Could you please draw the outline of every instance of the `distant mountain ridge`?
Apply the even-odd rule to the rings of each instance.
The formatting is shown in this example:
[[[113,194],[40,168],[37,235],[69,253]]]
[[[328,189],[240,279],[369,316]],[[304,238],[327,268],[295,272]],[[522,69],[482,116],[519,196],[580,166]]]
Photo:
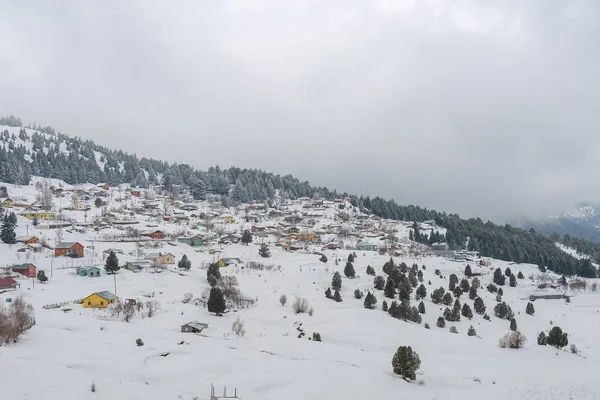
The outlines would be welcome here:
[[[566,234],[572,236],[588,240],[596,243],[600,243],[600,203],[595,204],[583,204],[579,207],[569,212],[558,214],[539,220],[527,220],[522,222],[522,226],[526,229],[534,228],[539,233],[550,236],[554,233],[558,233],[561,237]]]

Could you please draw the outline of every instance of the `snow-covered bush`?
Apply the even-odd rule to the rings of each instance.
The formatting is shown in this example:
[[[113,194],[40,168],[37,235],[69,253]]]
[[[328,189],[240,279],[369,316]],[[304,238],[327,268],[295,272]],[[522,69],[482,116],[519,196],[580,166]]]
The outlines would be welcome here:
[[[303,298],[297,297],[292,304],[292,308],[296,314],[305,313],[309,312],[310,306],[310,305],[307,299]]]

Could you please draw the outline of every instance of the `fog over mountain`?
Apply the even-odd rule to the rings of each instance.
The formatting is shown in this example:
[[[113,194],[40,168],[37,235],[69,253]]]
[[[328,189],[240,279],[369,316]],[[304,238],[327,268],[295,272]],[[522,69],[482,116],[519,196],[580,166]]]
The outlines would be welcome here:
[[[400,204],[413,204],[501,221],[562,213],[583,199],[600,200],[600,189],[595,180],[600,163],[600,137],[597,133],[599,92],[597,39],[600,35],[600,3],[587,1],[523,2],[336,1],[324,3],[311,0],[299,4],[267,0],[248,3],[183,1],[174,4],[154,1],[56,4],[44,1],[6,3],[0,14],[0,53],[1,115],[14,114],[105,145],[148,157],[189,164],[204,169],[214,165],[260,168],[344,191],[396,199]]]

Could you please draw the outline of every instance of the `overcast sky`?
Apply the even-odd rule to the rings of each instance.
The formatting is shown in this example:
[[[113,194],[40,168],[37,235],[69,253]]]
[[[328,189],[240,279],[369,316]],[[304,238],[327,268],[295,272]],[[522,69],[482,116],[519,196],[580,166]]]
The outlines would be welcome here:
[[[399,202],[498,220],[561,211],[580,201],[600,201],[600,130],[600,1],[425,1],[389,0],[293,1],[269,0],[234,1],[4,1],[0,8],[0,115],[16,114],[26,123],[36,122],[142,156],[189,164],[202,169],[215,165],[259,168],[347,191],[394,198]]]

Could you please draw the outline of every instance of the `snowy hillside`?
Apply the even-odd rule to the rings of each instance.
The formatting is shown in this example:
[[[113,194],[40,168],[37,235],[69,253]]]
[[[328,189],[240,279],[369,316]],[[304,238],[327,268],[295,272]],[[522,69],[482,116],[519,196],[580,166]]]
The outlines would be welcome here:
[[[346,399],[389,398],[397,394],[409,399],[597,399],[600,387],[596,369],[600,359],[597,336],[600,295],[592,288],[597,279],[587,279],[586,289],[559,286],[556,275],[539,272],[537,265],[511,263],[447,251],[434,252],[430,247],[410,241],[413,223],[382,219],[355,211],[348,203],[305,199],[283,201],[278,210],[257,203],[226,208],[216,201],[194,201],[184,193],[177,200],[123,185],[105,190],[91,184],[76,186],[53,180],[55,191],[51,211],[69,223],[63,230],[52,227],[56,220],[38,220],[37,225],[24,216],[32,209],[5,208],[17,214],[16,236],[38,237],[47,247],[0,243],[3,270],[21,285],[16,290],[0,291],[1,305],[20,296],[35,307],[35,325],[16,342],[0,346],[2,399],[209,399],[211,383],[221,392],[224,385],[245,400]],[[382,303],[400,302],[397,289],[392,300],[374,286],[374,277],[366,273],[370,265],[380,277],[392,253],[395,266],[415,264],[427,293],[421,323],[403,321],[382,310]],[[489,321],[476,312],[468,293],[458,294],[460,303],[469,305],[474,316],[436,326],[447,305],[433,303],[431,293],[441,286],[448,292],[452,273],[472,286],[474,277],[464,277],[467,264],[480,282],[476,295],[484,301]],[[207,265],[230,257],[242,261],[218,269],[223,276],[235,276],[247,308],[230,306],[230,311],[219,317],[200,305],[211,289],[207,279]],[[500,348],[499,339],[509,332],[509,321],[493,315],[498,295],[487,290],[496,269],[521,276],[511,288],[508,276],[500,299],[513,309],[519,330],[528,339],[523,349]],[[84,308],[80,301],[95,292],[110,291],[121,299],[159,306],[151,318],[145,307],[126,322],[108,309]],[[392,358],[399,346],[409,346],[420,355],[421,365],[415,381],[406,381],[392,373]],[[122,268],[114,275],[106,274],[103,268],[109,248],[117,253],[119,265],[142,262],[154,252],[174,254],[176,264],[146,265],[138,273]],[[557,326],[568,332],[569,346],[562,349],[537,345],[537,334]],[[30,186],[5,185],[13,201],[35,206],[37,177]],[[85,250],[84,258],[55,257],[54,247],[59,242],[80,242]],[[46,284],[13,272],[13,264],[32,263],[50,277]],[[335,272],[342,274],[341,303],[325,297]],[[537,299],[533,316],[525,313],[530,295],[569,295],[570,301]],[[296,298],[305,298],[315,312],[296,314],[291,307]],[[370,292],[378,299],[373,310],[364,308],[364,298],[355,299],[355,291]],[[201,333],[183,333],[180,327],[192,321],[209,324]],[[355,252],[355,279],[345,278],[346,259]],[[95,265],[102,271],[99,277],[77,276],[77,270]],[[445,229],[420,223],[421,233],[445,235]],[[246,229],[253,232],[250,244],[235,243]],[[184,254],[192,261],[189,271],[176,267]],[[236,335],[231,328],[237,319],[243,323],[244,335]],[[193,247],[181,241],[193,237],[202,238],[202,246]],[[260,244],[267,244],[272,257],[259,257]],[[164,239],[144,236],[160,231]],[[321,342],[309,340],[315,332],[320,334]],[[580,354],[570,353],[569,345],[575,344]],[[419,305],[412,288],[411,306]],[[470,325],[476,330],[476,336],[467,336]],[[192,302],[184,303],[185,293],[191,293]],[[289,299],[284,306],[279,302],[282,294]],[[370,250],[356,250],[361,244]],[[453,325],[458,333],[448,332]]]

